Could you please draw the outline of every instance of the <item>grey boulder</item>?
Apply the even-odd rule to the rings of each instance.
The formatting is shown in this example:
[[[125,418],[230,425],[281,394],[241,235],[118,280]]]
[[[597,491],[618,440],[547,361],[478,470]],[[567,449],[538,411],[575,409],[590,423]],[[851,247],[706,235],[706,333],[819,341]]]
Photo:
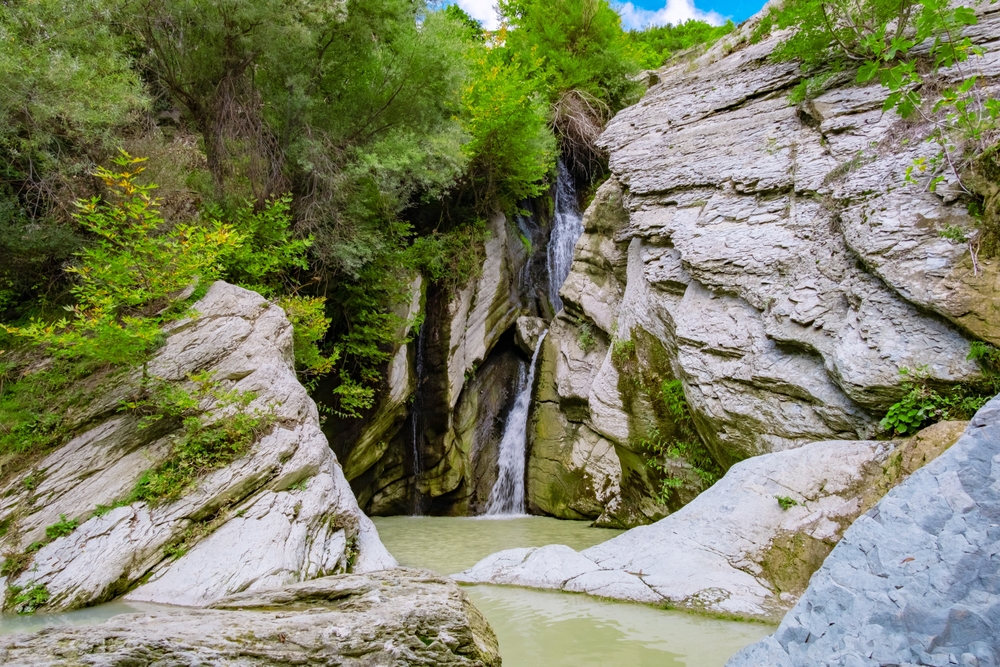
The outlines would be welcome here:
[[[0,664],[27,667],[132,666],[197,665],[201,667],[246,667],[252,665],[339,665],[345,667],[413,665],[452,667],[498,667],[501,663],[494,632],[456,584],[427,571],[396,569],[373,574],[326,577],[277,589],[235,595],[218,601],[206,609],[183,609],[117,616],[100,625],[69,628],[53,627],[34,634],[0,637]]]
[[[913,665],[965,665],[982,667],[1000,665],[1000,398],[996,398],[979,411],[960,440],[945,453],[889,493],[853,524],[813,578],[804,596],[786,616],[774,635],[736,654],[726,667],[789,667]]]

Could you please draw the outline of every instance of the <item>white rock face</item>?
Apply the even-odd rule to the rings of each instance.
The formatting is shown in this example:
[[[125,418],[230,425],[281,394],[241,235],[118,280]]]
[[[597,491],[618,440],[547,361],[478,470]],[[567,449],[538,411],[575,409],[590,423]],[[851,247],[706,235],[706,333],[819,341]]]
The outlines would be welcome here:
[[[503,584],[586,593],[598,596],[645,603],[665,603],[697,610],[775,620],[790,607],[805,588],[809,578],[854,519],[874,504],[888,489],[956,441],[964,428],[964,422],[946,422],[930,427],[906,442],[826,441],[748,459],[733,466],[724,478],[684,507],[653,525],[636,527],[615,538],[578,553],[563,545],[507,550],[490,556],[454,578],[461,582]],[[777,498],[794,504],[784,510]]]
[[[585,232],[577,245],[573,269],[562,291],[564,326],[553,328],[546,347],[560,357],[542,361],[555,367],[548,400],[559,405],[569,426],[557,437],[548,418],[543,441],[559,442],[565,464],[548,466],[536,488],[549,488],[579,475],[568,459],[581,433],[594,432],[611,442],[621,461],[620,495],[603,503],[606,516],[625,512],[625,522],[651,517],[647,509],[628,509],[631,499],[649,491],[636,447],[654,426],[665,429],[649,395],[627,396],[613,353],[615,343],[648,334],[660,345],[637,348],[639,368],[649,368],[657,357],[665,359],[665,379],[679,379],[699,434],[717,461],[725,467],[747,457],[792,449],[814,441],[867,439],[877,430],[877,421],[906,390],[904,370],[922,369],[941,386],[977,379],[980,370],[967,357],[972,339],[1000,343],[999,260],[983,257],[974,272],[968,245],[949,242],[939,232],[954,224],[971,234],[975,226],[950,185],[935,192],[905,182],[907,167],[933,151],[922,139],[933,129],[880,111],[888,91],[876,85],[861,88],[846,80],[806,104],[790,105],[787,97],[801,77],[796,65],[767,60],[782,35],[749,44],[753,19],[696,61],[665,68],[642,100],[613,118],[601,140],[609,152],[612,177],[600,187],[584,218]],[[1000,73],[1000,10],[984,3],[971,36],[992,51],[982,66],[992,86]],[[577,344],[569,339],[598,339],[587,356],[571,352]]]
[[[263,589],[343,571],[371,571],[396,565],[378,538],[374,525],[363,515],[320,428],[317,408],[295,376],[292,354],[292,329],[282,310],[253,292],[217,281],[193,308],[199,315],[174,325],[148,368],[149,375],[182,384],[189,374],[208,370],[228,387],[259,394],[253,405],[274,410],[278,422],[252,446],[249,454],[202,478],[176,502],[149,508],[144,502],[116,508],[101,516],[92,516],[98,505],[112,506],[130,492],[142,474],[167,458],[175,425],[139,430],[137,417],[117,411],[118,402],[129,394],[138,376],[123,379],[98,395],[77,423],[94,424],[6,486],[0,506],[0,519],[11,519],[11,528],[0,542],[7,556],[45,538],[45,529],[63,516],[81,523],[72,533],[49,542],[36,552],[28,569],[6,584],[23,587],[45,586],[51,597],[49,608],[61,609],[86,606],[128,593],[128,599],[187,605],[201,605],[235,592]],[[183,542],[187,552],[175,559],[166,555],[165,548]],[[42,479],[30,490],[23,480],[30,475]]]

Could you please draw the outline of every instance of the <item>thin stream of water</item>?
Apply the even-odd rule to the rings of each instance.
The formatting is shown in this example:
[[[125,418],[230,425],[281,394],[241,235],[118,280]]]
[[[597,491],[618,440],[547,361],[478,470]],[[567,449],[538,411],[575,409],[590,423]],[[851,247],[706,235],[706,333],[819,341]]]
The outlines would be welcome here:
[[[572,176],[560,159],[557,168],[557,178],[555,192],[555,211],[553,225],[547,250],[549,285],[549,299],[555,312],[559,312],[564,307],[558,293],[570,272],[576,243],[583,232],[582,214],[579,209],[576,191]]]
[[[491,491],[485,510],[485,515],[520,515],[526,513],[525,488],[525,467],[527,455],[527,427],[537,361],[547,330],[539,337],[525,376],[521,380],[519,392],[507,420],[502,440],[499,446],[498,477]]]

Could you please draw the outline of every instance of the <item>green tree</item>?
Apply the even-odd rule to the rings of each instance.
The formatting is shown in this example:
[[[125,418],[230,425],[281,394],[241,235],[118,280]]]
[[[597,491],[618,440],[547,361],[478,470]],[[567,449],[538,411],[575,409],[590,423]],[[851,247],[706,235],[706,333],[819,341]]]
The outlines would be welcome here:
[[[692,19],[676,25],[651,26],[639,31],[629,31],[628,36],[631,43],[641,50],[642,63],[646,68],[659,68],[675,55],[697,46],[709,46],[735,29],[735,25],[731,20],[720,26],[714,26],[706,22]]]
[[[463,94],[464,107],[463,125],[470,138],[463,148],[469,159],[469,178],[480,210],[495,208],[510,211],[522,200],[540,195],[547,187],[545,180],[555,164],[555,139],[548,126],[548,109],[540,79],[531,76],[537,69],[537,63],[522,60],[520,56],[501,48],[483,47],[472,52],[473,69]]]
[[[48,293],[61,276],[59,268],[84,241],[71,221],[72,200],[90,192],[88,174],[117,144],[120,131],[148,106],[147,98],[126,54],[129,43],[113,30],[113,4],[104,0],[65,2],[58,0],[0,2],[0,259],[0,311]]]
[[[96,174],[115,195],[109,203],[95,198],[78,202],[79,212],[76,217],[81,226],[94,236],[95,241],[77,254],[78,262],[66,270],[75,279],[70,290],[74,298],[71,317],[52,322],[36,319],[24,327],[4,326],[7,333],[39,346],[58,358],[84,359],[111,364],[133,363],[144,358],[161,338],[163,323],[184,313],[174,307],[174,302],[186,289],[215,278],[220,258],[240,245],[244,239],[230,226],[217,222],[206,225],[177,224],[168,228],[151,193],[155,186],[138,184],[135,179],[142,172],[141,161],[123,153],[114,161],[118,171],[98,168]]]

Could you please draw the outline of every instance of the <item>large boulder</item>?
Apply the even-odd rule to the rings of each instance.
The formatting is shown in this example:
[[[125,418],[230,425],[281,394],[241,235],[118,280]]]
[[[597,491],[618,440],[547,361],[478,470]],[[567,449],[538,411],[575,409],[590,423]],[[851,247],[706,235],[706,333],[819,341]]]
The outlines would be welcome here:
[[[873,505],[887,490],[955,442],[965,425],[959,421],[936,424],[904,442],[830,441],[813,443],[791,450],[751,458],[733,466],[724,478],[683,508],[652,525],[636,527],[615,538],[578,553],[563,545],[507,550],[488,557],[455,577],[460,582],[503,584],[570,591],[623,600],[670,605],[699,611],[775,621],[796,602],[811,577],[854,519]]]
[[[1000,665],[1000,398],[996,398],[979,411],[960,440],[944,454],[888,493],[875,507],[855,521],[815,575],[799,602],[784,618],[776,633],[732,657],[727,667],[813,667],[841,665],[876,667],[883,665],[965,665],[982,667]]]
[[[118,616],[100,625],[50,628],[31,635],[0,636],[0,663],[25,667],[74,667],[78,665],[199,665],[205,667],[243,667],[249,665],[281,665],[365,667],[372,665],[432,665],[446,667],[499,667],[501,663],[495,634],[456,584],[426,571],[397,569],[371,574],[327,577],[272,590],[243,593],[219,600],[206,609],[182,609]]]
[[[263,589],[339,572],[363,572],[395,566],[370,520],[361,512],[337,461],[320,429],[317,408],[295,376],[291,325],[281,309],[253,292],[218,281],[194,307],[195,315],[172,326],[161,349],[146,366],[145,373],[164,382],[183,387],[191,374],[208,372],[227,390],[257,393],[251,407],[273,412],[275,424],[260,436],[248,453],[225,467],[209,471],[175,501],[152,506],[142,501],[122,505],[143,473],[169,458],[180,420],[162,420],[152,428],[141,428],[142,415],[120,411],[121,400],[135,395],[141,377],[138,370],[96,391],[82,411],[68,412],[65,418],[78,426],[78,435],[0,488],[0,520],[6,528],[0,543],[5,559],[23,559],[17,574],[0,580],[6,607],[22,605],[23,594],[45,590],[50,610],[83,607],[127,594],[129,599],[177,604],[204,604],[235,592]],[[68,534],[47,534],[47,527],[70,521],[80,524]]]

